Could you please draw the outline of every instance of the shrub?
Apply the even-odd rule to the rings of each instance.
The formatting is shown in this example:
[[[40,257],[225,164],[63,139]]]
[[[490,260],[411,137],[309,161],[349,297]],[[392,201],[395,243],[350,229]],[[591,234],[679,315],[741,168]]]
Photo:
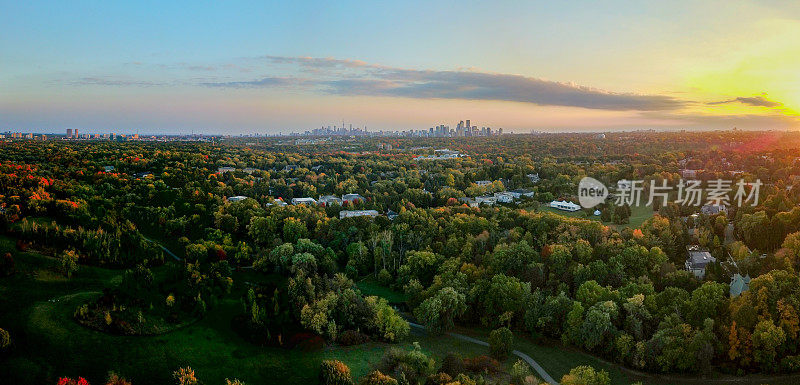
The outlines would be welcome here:
[[[535,385],[535,378],[533,377],[528,364],[521,360],[517,360],[512,367],[510,371],[511,381],[514,384],[525,385],[523,384],[534,383]]]
[[[393,280],[392,274],[386,269],[382,269],[378,274],[377,278],[379,283],[384,286],[390,286]]]
[[[450,352],[444,358],[441,365],[440,372],[446,373],[452,377],[455,377],[460,374],[465,372],[466,370],[464,363],[464,361],[460,355],[456,353]]]
[[[484,355],[471,358],[465,358],[463,362],[466,369],[471,372],[480,373],[497,373],[502,371],[501,365],[498,361],[491,357]]]
[[[574,368],[567,374],[563,376],[560,383],[563,385],[608,385],[611,383],[609,374],[604,370],[597,371],[590,366],[579,366]]]
[[[114,372],[110,372],[108,375],[108,378],[106,382],[106,385],[132,385],[130,381],[128,381],[124,378],[121,377]]]
[[[792,373],[800,371],[800,355],[793,355],[784,357],[781,361],[781,367],[782,371],[788,373]]]
[[[6,252],[0,260],[0,277],[5,276],[9,276],[15,273],[15,263],[13,258],[10,252]]]
[[[355,330],[346,330],[339,334],[337,342],[341,345],[347,346],[363,344],[370,341],[369,336],[365,334]]]
[[[88,381],[85,378],[81,377],[76,378],[78,379],[73,379],[68,377],[62,377],[58,379],[57,385],[89,385]]]
[[[349,385],[353,383],[349,366],[338,360],[324,360],[321,364],[321,368],[319,376],[320,384],[323,385]]]
[[[449,383],[452,381],[452,377],[445,373],[436,373],[438,374],[433,374],[428,377],[424,385],[444,385]]]
[[[412,383],[415,383],[420,380],[433,373],[435,369],[435,360],[429,357],[421,351],[419,344],[415,343],[414,349],[409,351],[396,348],[391,348],[385,351],[384,355],[376,368],[385,373],[392,373],[395,377],[399,379],[404,375],[405,379]]]
[[[61,270],[64,275],[68,278],[70,278],[72,274],[78,270],[78,260],[79,258],[77,252],[73,250],[67,250],[62,253],[59,258],[61,265]]]
[[[240,380],[236,379],[231,380],[226,378],[225,381],[225,385],[246,385],[246,383]]]
[[[376,370],[370,373],[361,380],[360,385],[398,385],[398,381],[395,379]]]
[[[198,381],[192,368],[187,366],[188,367],[176,369],[173,373],[173,377],[177,385],[197,385]]]
[[[490,353],[495,357],[502,360],[508,357],[512,350],[513,344],[513,333],[507,327],[502,327],[492,331],[489,336]]]
[[[0,350],[3,350],[9,347],[11,342],[10,335],[5,329],[0,328]]]

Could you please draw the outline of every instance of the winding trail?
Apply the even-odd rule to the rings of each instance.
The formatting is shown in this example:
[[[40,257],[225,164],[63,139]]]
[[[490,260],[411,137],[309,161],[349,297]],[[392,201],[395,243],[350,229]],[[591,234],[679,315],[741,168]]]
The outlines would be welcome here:
[[[181,258],[179,257],[160,243],[143,235],[141,236],[146,240],[155,244],[165,252],[172,257],[177,261],[181,261]]]
[[[559,385],[559,383],[554,379],[532,358],[528,355],[518,350],[513,350],[512,354],[520,358],[530,365],[538,374],[541,378],[544,381],[551,385]],[[487,342],[461,334],[450,332],[446,334],[455,338],[483,346],[490,346]],[[409,322],[410,326],[424,330],[425,330],[425,326],[415,323]]]

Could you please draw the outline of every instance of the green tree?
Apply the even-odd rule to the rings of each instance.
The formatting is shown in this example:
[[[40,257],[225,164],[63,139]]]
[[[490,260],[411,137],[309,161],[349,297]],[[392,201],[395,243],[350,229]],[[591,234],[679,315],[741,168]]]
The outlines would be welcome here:
[[[414,312],[416,316],[428,329],[431,333],[439,333],[450,330],[454,327],[454,319],[462,315],[466,310],[466,298],[464,294],[460,293],[451,287],[446,287],[441,289],[431,297],[425,300]]]
[[[609,373],[604,370],[597,371],[592,366],[578,366],[578,367],[571,369],[570,372],[562,377],[560,384],[565,385],[610,385],[611,382]]]
[[[505,327],[501,327],[490,332],[488,341],[491,355],[501,360],[507,358],[513,349],[513,334],[511,330]]]

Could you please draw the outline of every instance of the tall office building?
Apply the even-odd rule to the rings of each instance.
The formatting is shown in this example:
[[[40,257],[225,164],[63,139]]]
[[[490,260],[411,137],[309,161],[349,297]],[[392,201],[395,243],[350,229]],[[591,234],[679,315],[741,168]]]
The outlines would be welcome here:
[[[71,139],[72,135],[73,130],[71,129],[66,129],[66,137]]]

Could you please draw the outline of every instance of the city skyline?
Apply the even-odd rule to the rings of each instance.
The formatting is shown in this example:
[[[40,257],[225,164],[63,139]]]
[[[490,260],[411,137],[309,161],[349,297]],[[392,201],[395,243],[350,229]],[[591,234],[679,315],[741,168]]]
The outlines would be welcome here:
[[[431,3],[376,4],[356,1],[342,4],[309,3],[301,5],[229,3],[203,6],[185,2],[149,4],[29,2],[1,2],[4,14],[0,37],[0,131],[61,132],[68,128],[97,133],[136,132],[143,134],[272,134],[309,131],[324,122],[348,121],[378,131],[422,130],[463,115],[508,132],[555,131],[605,131],[651,129],[800,129],[800,74],[796,71],[800,58],[800,6],[792,2],[768,1],[649,3],[494,3],[491,7],[478,3]]]

